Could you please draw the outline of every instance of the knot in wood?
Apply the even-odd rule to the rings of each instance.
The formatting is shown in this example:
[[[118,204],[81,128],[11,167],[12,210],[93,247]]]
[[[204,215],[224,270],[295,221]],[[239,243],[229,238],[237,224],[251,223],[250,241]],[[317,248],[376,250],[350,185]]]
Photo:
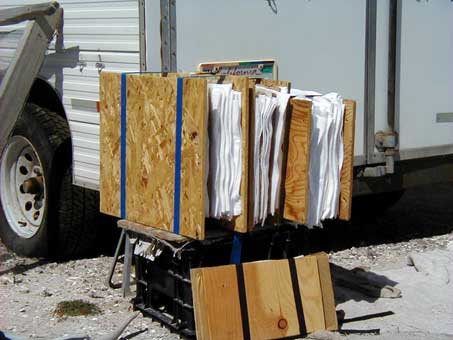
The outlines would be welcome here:
[[[287,326],[288,324],[286,319],[282,318],[278,321],[278,327],[279,329],[283,329],[287,328]]]

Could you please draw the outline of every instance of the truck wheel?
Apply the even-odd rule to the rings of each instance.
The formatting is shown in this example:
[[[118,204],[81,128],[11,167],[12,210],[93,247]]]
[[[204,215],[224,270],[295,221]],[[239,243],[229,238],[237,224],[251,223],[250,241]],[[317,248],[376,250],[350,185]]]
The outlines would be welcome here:
[[[27,256],[46,257],[65,257],[82,255],[78,250],[82,248],[75,235],[86,231],[83,223],[89,219],[91,211],[87,213],[85,207],[91,203],[81,203],[81,199],[93,197],[68,194],[73,188],[70,178],[71,151],[70,134],[67,122],[55,113],[51,112],[33,104],[27,104],[17,122],[14,130],[3,152],[0,162],[0,236],[7,247],[19,254]],[[75,191],[85,191],[81,188],[74,188]],[[66,217],[70,212],[71,218]],[[90,245],[83,245],[84,249]]]

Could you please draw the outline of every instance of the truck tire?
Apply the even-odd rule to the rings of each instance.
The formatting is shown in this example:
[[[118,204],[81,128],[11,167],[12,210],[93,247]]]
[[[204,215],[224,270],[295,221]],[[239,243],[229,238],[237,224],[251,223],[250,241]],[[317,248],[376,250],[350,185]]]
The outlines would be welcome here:
[[[99,213],[93,208],[96,204],[94,194],[87,194],[85,189],[73,186],[71,180],[71,144],[69,128],[65,119],[54,113],[33,104],[27,104],[19,117],[14,130],[3,152],[0,162],[0,237],[7,247],[19,254],[24,256],[64,258],[84,255],[85,251],[93,245],[95,235],[94,230],[86,236],[87,221],[94,222]],[[95,230],[96,223],[91,225]]]

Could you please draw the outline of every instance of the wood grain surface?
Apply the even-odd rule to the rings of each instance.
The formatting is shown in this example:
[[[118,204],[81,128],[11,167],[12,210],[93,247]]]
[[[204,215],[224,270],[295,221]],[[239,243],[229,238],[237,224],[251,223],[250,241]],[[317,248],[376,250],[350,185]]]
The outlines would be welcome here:
[[[243,267],[249,318],[251,339],[271,339],[282,338],[299,334],[299,325],[288,261],[286,260],[275,260],[273,261],[264,261],[252,263],[245,263]]]
[[[234,265],[216,267],[195,269],[191,270],[192,291],[196,325],[197,340],[216,340],[243,339],[243,335],[241,314],[237,281],[236,269]]]
[[[332,281],[329,261],[329,257],[325,252],[320,252],[312,255],[316,256],[318,267],[320,284],[323,298],[323,305],[325,324],[325,329],[332,331],[338,329],[338,325],[337,316],[335,308],[335,301]]]
[[[121,94],[121,73],[104,72],[100,73],[100,178],[99,182],[100,190],[100,212],[110,215],[120,217],[120,142]]]
[[[286,169],[285,180],[285,188],[284,211],[283,217],[288,220],[298,222],[302,224],[306,222],[308,210],[309,188],[309,170],[311,127],[311,115],[312,105],[311,101],[299,99],[291,99],[291,113],[289,131]]]
[[[340,191],[339,219],[349,221],[351,217],[352,199],[353,184],[354,154],[355,126],[356,102],[352,100],[345,99],[344,102],[345,106],[343,130],[344,156],[340,180]]]
[[[180,210],[180,234],[191,236],[196,239],[204,239],[205,235],[205,222],[206,158],[207,118],[207,82],[202,79],[193,79],[187,78],[183,80],[183,111],[182,134],[181,171],[181,191],[180,195],[181,199]]]
[[[323,299],[319,277],[317,259],[315,256],[305,256],[296,262],[297,273],[302,300],[303,304],[303,308],[306,327],[308,333],[325,329],[324,308],[323,303]]]

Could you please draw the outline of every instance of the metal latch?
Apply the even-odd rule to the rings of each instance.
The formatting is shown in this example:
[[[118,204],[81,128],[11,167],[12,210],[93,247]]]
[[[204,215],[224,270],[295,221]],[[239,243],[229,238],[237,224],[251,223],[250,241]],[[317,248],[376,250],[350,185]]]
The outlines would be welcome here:
[[[385,175],[394,173],[394,158],[396,150],[398,143],[398,134],[394,131],[390,131],[386,132],[382,131],[378,131],[375,135],[375,146],[378,151],[384,153],[385,161],[386,164],[373,167],[367,167],[361,172],[360,176],[365,177],[380,177]]]

